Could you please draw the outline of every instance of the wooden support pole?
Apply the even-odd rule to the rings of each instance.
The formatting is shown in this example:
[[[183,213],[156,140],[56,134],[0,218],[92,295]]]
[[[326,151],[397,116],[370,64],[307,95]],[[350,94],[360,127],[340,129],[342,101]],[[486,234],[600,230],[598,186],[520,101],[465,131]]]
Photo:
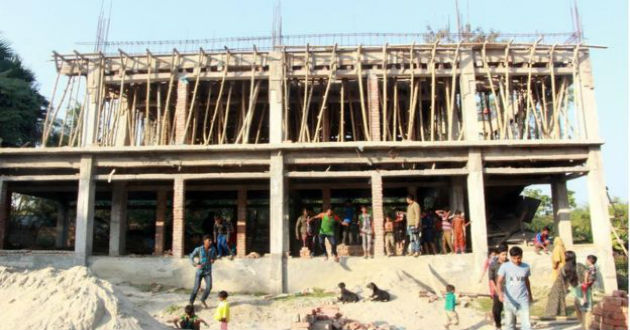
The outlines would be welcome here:
[[[359,89],[360,102],[364,132],[366,140],[371,140],[371,137],[368,124],[364,98],[363,78],[362,67],[362,60],[361,45],[359,45],[357,49],[356,58],[356,64],[357,77]]]

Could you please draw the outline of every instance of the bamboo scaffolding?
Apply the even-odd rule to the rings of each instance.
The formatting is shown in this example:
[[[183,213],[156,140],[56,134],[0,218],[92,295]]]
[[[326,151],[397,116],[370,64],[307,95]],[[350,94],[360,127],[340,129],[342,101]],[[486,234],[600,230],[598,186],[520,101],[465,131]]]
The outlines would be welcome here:
[[[223,125],[222,132],[219,139],[219,144],[224,144],[226,139],[227,129],[229,121],[230,108],[233,85],[231,81],[228,90],[228,94],[226,103],[225,107],[226,111],[225,119]]]
[[[497,125],[499,129],[499,138],[502,139],[505,137],[503,129],[502,113],[498,102],[499,100],[496,94],[492,75],[491,75],[486,54],[486,49],[487,41],[483,43],[482,52],[482,60],[485,72],[486,72],[492,95],[494,100],[495,116],[497,120]],[[491,121],[492,108],[491,103],[488,101],[487,105],[488,107],[490,119]],[[490,123],[491,131],[491,135],[493,135],[492,126]]]
[[[187,136],[193,113],[193,110],[196,103],[196,97],[198,89],[201,74],[202,58],[203,54],[204,53],[200,52],[198,61],[195,69],[196,73],[195,85],[194,86],[193,93],[192,97],[190,101],[190,106],[188,110],[188,114],[183,134],[184,138]],[[191,142],[194,144],[194,141]]]
[[[319,142],[319,134],[321,126],[322,118],[323,114],[327,107],[327,102],[331,84],[337,67],[336,50],[335,46],[332,51],[329,65],[330,69],[325,90],[320,107],[319,113],[318,113],[316,126],[314,131],[313,138],[314,142]]]
[[[65,113],[64,118],[61,125],[61,130],[59,136],[58,142],[58,146],[61,146],[63,142],[65,134],[66,123],[67,123],[69,117],[72,100],[72,95],[74,91],[75,80],[74,82],[73,80],[72,86],[70,90],[70,94]],[[80,77],[77,77],[76,80],[80,80]]]
[[[213,128],[214,130],[214,125],[219,107],[222,102],[223,93],[225,82],[227,75],[230,57],[229,51],[226,55],[226,62],[224,65],[222,77],[216,102],[213,114],[209,132],[208,139],[204,139],[204,145],[208,144],[212,136]],[[204,137],[205,135],[205,120],[204,122]]]
[[[359,45],[356,52],[356,65],[357,77],[359,89],[360,102],[362,117],[363,129],[364,127],[365,140],[371,141],[371,137],[369,133],[369,128],[368,124],[366,111],[364,97],[363,81],[362,66],[362,55],[361,50],[362,46]]]
[[[339,141],[344,143],[345,139],[345,130],[344,132],[345,126],[344,118],[345,112],[344,113],[345,99],[345,85],[342,81],[340,92],[340,115],[339,122],[340,120],[339,127]]]
[[[529,136],[529,121],[530,113],[532,105],[530,104],[531,94],[531,82],[533,63],[533,58],[538,42],[541,40],[539,39],[530,47],[530,51],[528,63],[527,86],[526,106],[525,125],[525,133],[523,136],[526,140]]]
[[[203,123],[202,132],[202,136],[204,143],[204,145],[207,145],[207,141],[209,141],[210,137],[207,131],[207,126],[210,106],[211,102],[212,88],[212,84],[210,81],[208,84],[208,88],[206,102],[205,106]]]
[[[431,79],[431,94],[430,117],[430,140],[434,142],[435,124],[435,104],[436,100],[435,95],[436,84],[435,65],[435,61],[436,49],[439,42],[438,38],[433,45],[431,53],[431,57],[429,65],[430,65]],[[419,112],[422,113],[422,108]],[[420,126],[423,127],[423,125]]]
[[[406,138],[408,140],[414,140],[413,129],[415,118],[415,100],[417,92],[417,88],[414,84],[414,67],[413,60],[415,41],[410,48],[410,58],[409,62],[410,78],[410,86],[409,91],[410,93],[409,98],[410,96],[408,115],[408,119],[407,124],[408,122]]]
[[[389,126],[387,125],[388,119],[388,111],[387,78],[388,69],[387,60],[387,49],[388,45],[386,43],[383,47],[383,52],[382,56],[383,58],[382,62],[383,82],[383,90],[382,97],[383,101],[382,114],[382,124],[383,128],[382,133],[382,141],[386,141],[388,139],[389,131]]]
[[[51,109],[54,107],[54,101],[56,93],[59,80],[61,76],[61,71],[57,69],[57,75],[54,82],[51,94],[51,97],[50,101],[47,106],[45,119],[44,120],[44,125],[42,126],[46,127],[48,124]],[[46,145],[46,141],[47,137],[44,133],[42,136],[42,144],[44,148]]]
[[[65,87],[58,105],[55,107],[53,113],[48,117],[48,121],[45,121],[43,132],[42,145],[46,145],[53,126],[57,116],[58,112],[63,105],[66,96],[72,81],[73,81],[74,77],[68,77]]]

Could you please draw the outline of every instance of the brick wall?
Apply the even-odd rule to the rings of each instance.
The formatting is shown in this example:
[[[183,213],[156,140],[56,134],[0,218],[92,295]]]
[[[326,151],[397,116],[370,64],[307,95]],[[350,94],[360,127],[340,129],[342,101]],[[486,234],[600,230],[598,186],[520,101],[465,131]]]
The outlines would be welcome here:
[[[174,180],[173,209],[173,239],[172,248],[174,257],[184,257],[184,237],[185,225],[184,221],[185,217],[185,181],[179,177]]]
[[[375,174],[371,176],[372,196],[372,211],[374,222],[374,242],[373,247],[375,256],[384,256],[384,223],[383,200],[383,189],[382,178],[380,174]]]
[[[188,81],[184,78],[178,79],[177,88],[177,94],[175,112],[174,118],[175,132],[175,144],[184,144],[186,140],[185,127],[186,129],[186,116],[188,109]]]
[[[247,208],[247,191],[244,189],[239,189],[237,199],[237,211],[236,232],[237,230],[236,238],[236,242],[237,256],[242,257],[246,256],[246,230]]]
[[[156,220],[155,227],[156,225],[155,236],[155,241],[154,254],[159,255],[163,254],[164,248],[164,236],[166,216],[167,202],[167,191],[163,190],[159,190],[157,193],[157,201]]]
[[[368,77],[368,99],[369,117],[370,135],[372,141],[380,141],[381,139],[380,109],[379,102],[379,94],[378,79],[375,74],[370,74]]]

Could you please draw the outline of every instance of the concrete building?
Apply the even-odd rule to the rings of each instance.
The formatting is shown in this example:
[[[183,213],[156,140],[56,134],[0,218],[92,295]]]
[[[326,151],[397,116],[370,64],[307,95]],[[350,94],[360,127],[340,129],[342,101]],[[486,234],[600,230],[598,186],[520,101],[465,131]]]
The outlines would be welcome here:
[[[121,51],[117,54],[85,53],[53,54],[61,83],[47,115],[41,148],[0,148],[0,245],[5,241],[12,192],[59,199],[58,238],[61,247],[65,236],[74,236],[74,255],[77,263],[86,264],[93,252],[95,202],[110,202],[109,256],[126,254],[127,204],[134,199],[156,200],[154,252],[159,255],[170,245],[173,258],[181,258],[192,249],[186,224],[189,199],[227,198],[233,200],[237,256],[249,254],[248,235],[248,211],[254,198],[262,202],[268,233],[263,242],[268,245],[270,285],[276,291],[287,291],[288,256],[292,242],[291,208],[300,208],[300,197],[320,200],[325,205],[347,196],[370,199],[376,227],[375,255],[384,256],[382,227],[387,198],[413,192],[421,198],[430,195],[441,205],[464,210],[470,222],[471,258],[480,266],[488,251],[488,223],[501,224],[492,205],[509,204],[530,184],[551,184],[556,232],[570,247],[573,243],[566,181],[587,175],[593,235],[607,292],[616,288],[609,219],[593,83],[588,46],[578,44],[502,43],[475,43],[441,44],[437,43],[369,46],[291,46],[262,49],[185,52],[129,54]],[[74,118],[59,116],[61,108],[80,90],[86,94]],[[76,208],[75,232],[68,232],[69,208]],[[61,135],[52,146],[54,120],[62,121]]]

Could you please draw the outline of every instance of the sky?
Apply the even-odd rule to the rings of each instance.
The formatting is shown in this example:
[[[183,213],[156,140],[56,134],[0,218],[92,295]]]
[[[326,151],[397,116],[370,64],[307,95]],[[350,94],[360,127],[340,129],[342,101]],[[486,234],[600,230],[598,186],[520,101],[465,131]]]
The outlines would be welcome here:
[[[628,6],[626,0],[611,1],[578,1],[586,43],[609,47],[604,49],[593,50],[591,54],[600,131],[605,143],[602,149],[606,183],[612,195],[628,200]],[[240,36],[266,36],[271,35],[274,0],[222,1],[198,1],[112,0],[109,41],[195,39]],[[75,49],[85,51],[91,50],[76,43],[94,41],[101,0],[11,1],[5,0],[0,3],[0,38],[7,40],[37,77],[42,94],[49,97],[56,74],[51,58],[52,50],[67,54]],[[425,32],[427,27],[440,28],[450,24],[453,30],[456,25],[455,0],[431,1],[324,0],[310,1],[284,0],[282,4],[283,34],[347,33],[358,32]],[[574,0],[548,1],[458,0],[463,20],[488,31],[492,29],[506,33],[570,32],[573,28],[569,9]],[[577,203],[585,203],[588,197],[585,178],[569,181],[569,189],[576,191]],[[540,186],[544,191],[549,192],[548,186]]]

